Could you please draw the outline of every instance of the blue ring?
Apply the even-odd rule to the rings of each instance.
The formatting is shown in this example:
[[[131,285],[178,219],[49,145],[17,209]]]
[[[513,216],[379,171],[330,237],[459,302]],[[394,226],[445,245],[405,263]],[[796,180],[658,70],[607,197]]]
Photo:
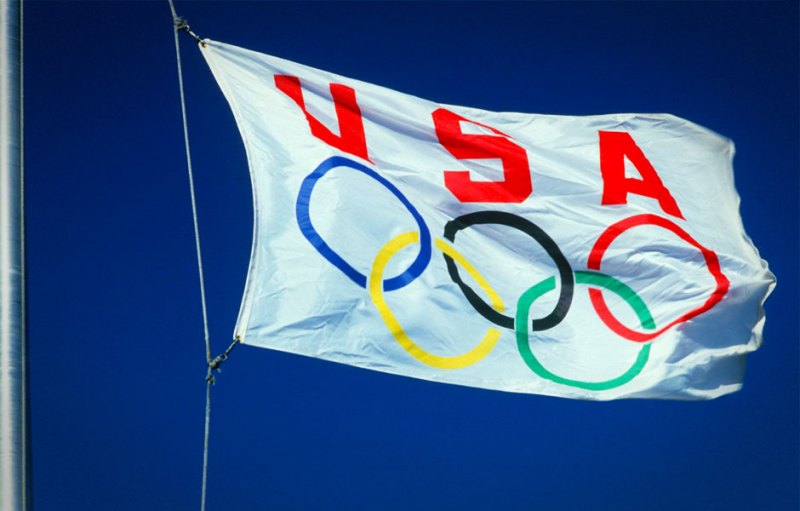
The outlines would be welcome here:
[[[420,214],[399,190],[390,182],[371,169],[359,163],[340,156],[334,156],[325,160],[310,174],[302,181],[296,204],[296,216],[301,233],[321,255],[340,270],[349,278],[361,287],[366,288],[367,276],[359,272],[340,257],[321,237],[312,224],[309,213],[309,209],[311,194],[318,180],[328,172],[338,167],[348,167],[361,172],[377,181],[389,190],[409,211],[418,225],[420,236],[420,250],[418,255],[411,265],[402,274],[383,281],[383,291],[391,291],[402,288],[418,277],[426,268],[431,258],[431,239],[429,230]]]

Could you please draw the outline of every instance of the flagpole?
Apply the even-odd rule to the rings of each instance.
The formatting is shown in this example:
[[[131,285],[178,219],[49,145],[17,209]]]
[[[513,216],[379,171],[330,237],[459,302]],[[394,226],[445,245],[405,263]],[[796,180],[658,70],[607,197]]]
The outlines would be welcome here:
[[[27,392],[24,285],[23,171],[22,96],[22,0],[0,0],[0,316],[0,511],[30,510],[31,506],[29,451],[29,432]]]

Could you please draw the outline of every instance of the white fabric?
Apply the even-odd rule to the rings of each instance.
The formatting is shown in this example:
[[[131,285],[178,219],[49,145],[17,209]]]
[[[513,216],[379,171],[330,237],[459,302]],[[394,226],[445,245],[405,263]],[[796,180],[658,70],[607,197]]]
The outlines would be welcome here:
[[[533,191],[522,203],[463,203],[444,185],[445,170],[469,170],[473,180],[501,181],[503,169],[498,159],[458,160],[439,143],[431,114],[443,105],[266,55],[207,40],[201,50],[231,106],[246,147],[254,193],[255,224],[251,261],[235,336],[245,343],[417,378],[499,390],[601,400],[625,397],[687,399],[710,399],[741,388],[745,354],[759,347],[764,320],[763,304],[775,280],[742,228],[732,174],[733,142],[685,120],[666,114],[620,114],[578,117],[491,112],[456,106],[443,107],[473,122],[461,122],[462,132],[498,136],[488,126],[502,132],[527,152]],[[323,256],[300,231],[296,206],[304,179],[331,156],[340,156],[371,169],[394,186],[420,214],[435,244],[449,221],[468,213],[483,211],[508,212],[535,223],[554,240],[575,272],[587,271],[589,254],[597,239],[610,225],[644,213],[665,218],[715,254],[731,287],[710,310],[672,327],[648,343],[634,342],[614,333],[599,317],[590,301],[587,284],[576,283],[569,310],[557,326],[535,332],[527,325],[528,344],[542,368],[564,379],[586,382],[610,381],[626,372],[646,344],[650,351],[645,366],[627,382],[596,390],[541,376],[523,359],[514,330],[496,325],[477,312],[451,278],[441,251],[434,244],[430,261],[419,276],[405,287],[381,293],[408,337],[426,353],[450,358],[473,350],[490,327],[499,331],[499,341],[485,357],[465,367],[446,369],[425,364],[403,347],[381,316],[372,294]],[[400,233],[420,231],[410,212],[384,184],[353,167],[337,166],[318,180],[311,194],[308,217],[321,238],[356,271],[368,277],[380,248]],[[599,270],[635,289],[654,317],[657,328],[704,304],[716,285],[699,250],[666,229],[651,224],[628,229],[611,243]],[[557,287],[534,302],[530,319],[548,315],[560,294],[561,280],[553,260],[535,240],[513,227],[481,224],[460,230],[451,245],[471,263],[503,300],[506,315],[514,318],[520,296],[533,285],[555,275]],[[668,214],[653,198],[628,193],[627,204],[603,205],[598,131],[629,132],[675,200],[685,219]],[[340,131],[329,87],[332,82],[354,88],[363,119],[369,161],[342,151],[313,136],[302,109],[275,85],[274,75],[298,76],[308,112],[336,134]],[[603,293],[613,314],[630,329],[642,331],[630,306],[607,289]],[[405,272],[421,249],[413,243],[388,261],[386,279]],[[487,296],[460,265],[456,265],[463,280],[488,302]],[[637,169],[626,162],[626,175],[638,179]]]

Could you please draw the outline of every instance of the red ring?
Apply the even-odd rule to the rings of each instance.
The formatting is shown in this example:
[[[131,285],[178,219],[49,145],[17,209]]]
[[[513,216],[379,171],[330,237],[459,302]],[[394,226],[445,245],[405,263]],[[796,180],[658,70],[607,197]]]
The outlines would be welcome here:
[[[646,333],[638,332],[627,327],[617,320],[610,311],[605,301],[601,290],[592,288],[589,289],[590,298],[595,311],[601,319],[612,331],[629,340],[636,342],[645,342],[653,339],[675,325],[693,318],[709,310],[724,297],[730,286],[730,281],[722,272],[716,253],[702,246],[678,225],[664,218],[649,214],[642,214],[627,218],[608,227],[597,240],[590,253],[587,268],[599,271],[603,256],[608,247],[620,234],[633,227],[649,224],[661,227],[670,231],[699,250],[705,259],[709,271],[716,281],[716,288],[704,304],[690,311],[655,331],[650,331]]]

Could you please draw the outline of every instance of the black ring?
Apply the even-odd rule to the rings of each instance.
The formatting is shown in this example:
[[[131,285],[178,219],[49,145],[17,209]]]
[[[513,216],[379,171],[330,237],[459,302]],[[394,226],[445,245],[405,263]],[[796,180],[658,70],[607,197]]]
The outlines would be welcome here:
[[[559,299],[553,311],[545,317],[531,320],[532,331],[545,330],[554,327],[563,320],[570,308],[574,290],[574,274],[568,261],[560,249],[550,236],[534,223],[522,217],[502,211],[481,211],[463,215],[445,224],[444,237],[454,243],[456,233],[464,228],[478,224],[501,224],[517,229],[529,235],[540,244],[555,263],[561,280]],[[510,329],[514,329],[514,318],[502,314],[495,310],[461,279],[457,266],[451,257],[444,255],[450,277],[460,288],[471,305],[486,319],[500,326]]]

